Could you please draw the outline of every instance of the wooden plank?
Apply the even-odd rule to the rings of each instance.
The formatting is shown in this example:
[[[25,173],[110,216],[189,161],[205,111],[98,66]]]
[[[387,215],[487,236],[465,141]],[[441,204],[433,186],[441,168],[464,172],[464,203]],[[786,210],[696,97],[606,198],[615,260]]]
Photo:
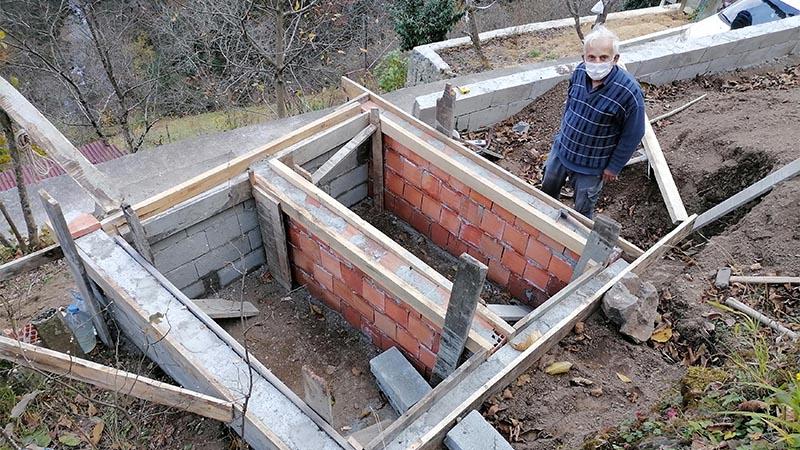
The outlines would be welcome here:
[[[357,134],[341,148],[317,170],[311,176],[310,180],[313,184],[318,185],[323,184],[330,180],[332,171],[338,167],[346,158],[357,150],[359,146],[372,136],[376,130],[375,126],[370,124]]]
[[[228,424],[234,420],[234,408],[233,403],[158,381],[141,375],[110,367],[45,348],[39,347],[0,336],[0,358],[14,362],[20,365],[87,383],[100,388],[162,405],[187,411]]]
[[[454,112],[456,96],[451,83],[446,83],[442,96],[436,100],[435,118],[437,130],[446,136],[451,136],[455,126]]]
[[[511,323],[517,322],[523,318],[533,310],[530,306],[514,304],[487,304],[487,307],[492,311],[496,313],[499,317],[508,322]]]
[[[107,347],[112,348],[113,341],[105,321],[102,308],[91,287],[91,281],[80,258],[59,204],[42,188],[39,192],[42,203],[58,242],[61,247],[71,273],[90,315],[99,338]]]
[[[126,220],[128,227],[133,239],[134,246],[139,252],[148,262],[153,263],[154,260],[152,251],[144,229],[136,213],[129,204],[123,203],[121,206],[122,212]]]
[[[410,266],[430,280],[447,290],[452,290],[452,283],[438,272],[423,262],[416,256],[393,240],[385,235],[345,206],[331,198],[315,186],[303,182],[287,167],[279,162],[273,160],[271,165],[274,170],[288,179],[295,185],[343,218],[349,223],[363,232],[367,236],[388,248],[408,262]],[[478,304],[478,315],[487,321],[501,333],[506,334],[512,332],[512,327],[487,309],[484,304]]]
[[[146,261],[121,238],[116,236],[116,242],[182,304],[219,338],[223,341],[238,355],[247,362],[253,370],[272,385],[295,405],[323,431],[345,450],[350,448],[345,439],[304,402],[267,368],[258,360],[253,358],[246,352],[244,347],[218,324],[209,318],[184,294],[178,289],[162,274],[153,266]],[[151,317],[147,315],[143,317]]]
[[[626,267],[583,302],[582,307],[573,311],[525,350],[483,385],[472,393],[467,400],[456,406],[448,416],[431,428],[420,438],[408,446],[409,450],[437,448],[446,433],[459,417],[478,406],[495,390],[507,385],[525,371],[548,350],[571,331],[575,323],[584,319],[595,311],[603,295],[629,272],[641,274],[670,248],[691,232],[692,224],[697,216],[693,215],[660,240],[640,257]]]
[[[170,189],[164,191],[133,206],[140,219],[144,220],[177,204],[193,197],[238,175],[245,172],[250,165],[308,138],[360,113],[360,103],[353,102],[334,112],[297,129],[293,132],[281,137],[187,180]],[[120,212],[106,219],[101,222],[104,230],[112,232],[126,221]]]
[[[383,135],[381,129],[380,111],[377,107],[369,110],[369,116],[370,124],[376,127],[376,131],[373,135],[371,145],[370,173],[372,180],[372,194],[374,205],[378,211],[384,211],[384,176],[383,145],[382,147]]]
[[[0,265],[0,281],[4,281],[21,274],[37,269],[45,264],[63,258],[63,253],[59,244],[54,244],[35,252]]]
[[[333,423],[333,406],[334,400],[331,388],[329,382],[315,373],[307,365],[303,365],[301,369],[302,375],[302,380],[305,402],[325,420],[329,423]]]
[[[245,318],[259,315],[259,310],[251,303],[247,301],[234,301],[216,298],[217,299],[190,299],[196,305],[207,315],[213,319]]]
[[[312,181],[312,175],[306,170],[299,165],[294,163],[293,167],[295,172],[299,174],[305,179],[308,181]]]
[[[279,201],[271,195],[256,186],[255,174],[251,171],[250,178],[253,186],[252,190],[257,206],[260,229],[265,248],[267,263],[272,275],[286,292],[292,289],[292,279],[288,253],[288,246],[285,227]]]
[[[435,386],[440,383],[455,371],[461,358],[479,301],[488,268],[469,254],[463,253],[460,258],[447,307],[440,343],[431,377],[431,384]]]
[[[660,190],[671,219],[675,223],[687,220],[688,215],[658,140],[646,113],[645,114],[645,132],[642,141],[648,161],[654,172]],[[619,66],[625,69],[625,65],[621,62],[617,62]]]
[[[294,163],[302,166],[331,150],[346,143],[369,124],[368,119],[368,113],[359,111],[357,114],[333,126],[331,126],[312,135],[290,147],[273,156],[291,167]]]
[[[734,282],[754,284],[800,284],[800,277],[782,276],[731,276],[729,280],[730,282]]]
[[[34,106],[7,81],[0,76],[0,109],[6,112],[9,117],[28,133],[33,141],[64,169],[66,173],[79,184],[106,213],[118,209],[120,195],[112,186],[107,177],[88,161],[84,155]]]
[[[525,181],[476,154],[461,143],[443,134],[424,122],[414,117],[378,95],[346,77],[342,77],[341,81],[343,90],[351,97],[359,97],[365,93],[369,94],[369,102],[364,104],[364,108],[375,107],[368,104],[373,103],[384,110],[392,113],[446,144],[450,148],[487,170],[492,171],[495,175],[546,204],[558,210],[566,210],[572,218],[591,230],[594,222],[566,205],[544,193]],[[628,256],[634,259],[642,255],[644,251],[635,245],[624,239],[620,238],[617,244]]]
[[[87,270],[93,279],[114,302],[117,320],[146,354],[151,357],[159,356],[164,358],[167,364],[161,367],[174,379],[181,377],[185,380],[191,380],[209,392],[225,400],[233,402],[236,410],[236,416],[233,428],[241,433],[244,427],[245,439],[253,446],[255,439],[266,448],[275,448],[281,450],[289,450],[288,446],[269,428],[250,411],[244,413],[242,407],[238,402],[242,401],[241,394],[233,392],[221,383],[204,368],[190,352],[169,332],[164,333],[158,329],[158,324],[150,321],[151,314],[143,309],[132,296],[98,266],[86,255],[80,251]],[[128,254],[147,269],[145,260],[122,239],[118,238],[116,242],[125,249]],[[195,314],[202,314],[199,309],[187,299],[185,303],[177,299]],[[168,282],[165,277],[153,269],[152,276],[154,272],[160,274],[160,283]],[[241,424],[244,415],[245,427]]]
[[[571,230],[560,225],[554,219],[503,190],[499,189],[487,180],[447,156],[433,147],[427,142],[402,126],[384,116],[382,120],[382,128],[385,134],[396,140],[436,166],[455,177],[462,182],[507,210],[547,236],[564,245],[571,250],[578,254],[582,252],[586,239]]]
[[[792,178],[800,173],[800,157],[774,172],[717,205],[700,215],[695,223],[695,231],[713,222],[743,205],[763,195],[768,192],[777,184]]]
[[[369,257],[362,250],[343,238],[338,232],[321,223],[303,207],[297,204],[287,196],[281,196],[274,187],[264,178],[256,174],[255,176],[258,181],[258,186],[264,188],[281,199],[281,207],[285,213],[308,229],[324,241],[333,249],[387,290],[391,294],[408,305],[436,325],[442,327],[444,323],[444,311],[442,307],[429,301],[425,296],[394,273],[386,271],[381,267],[373,263]],[[478,351],[494,346],[490,342],[479,335],[473,330],[470,334],[468,348],[473,351]],[[284,165],[279,162],[273,161],[275,167]]]

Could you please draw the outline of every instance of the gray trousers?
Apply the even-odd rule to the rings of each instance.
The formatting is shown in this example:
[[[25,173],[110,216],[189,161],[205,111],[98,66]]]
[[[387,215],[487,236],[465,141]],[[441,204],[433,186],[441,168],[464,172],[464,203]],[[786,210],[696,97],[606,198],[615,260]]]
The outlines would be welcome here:
[[[562,164],[560,159],[551,151],[546,162],[542,184],[542,190],[547,194],[556,199],[560,199],[560,191],[565,184],[568,177],[574,190],[575,202],[575,210],[588,218],[592,219],[594,214],[594,209],[600,195],[603,185],[602,175],[586,175],[572,171]]]

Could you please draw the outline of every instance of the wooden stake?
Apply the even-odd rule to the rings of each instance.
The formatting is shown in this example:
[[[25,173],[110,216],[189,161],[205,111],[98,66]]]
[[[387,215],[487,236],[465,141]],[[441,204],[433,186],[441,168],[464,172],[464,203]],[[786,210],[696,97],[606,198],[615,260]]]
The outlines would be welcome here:
[[[329,383],[323,378],[316,374],[307,366],[303,364],[302,369],[302,374],[304,394],[304,401],[328,423],[332,423],[333,419],[333,408],[334,398]]]
[[[455,94],[451,83],[446,83],[442,96],[436,102],[436,129],[447,136],[448,138],[452,136],[455,125],[454,113],[455,99]]]
[[[441,340],[430,382],[435,386],[455,371],[465,347],[487,272],[488,267],[468,254],[464,253],[460,258],[446,312]]]
[[[144,229],[137,214],[129,204],[123,203],[121,206],[123,214],[125,217],[134,242],[134,246],[137,250],[146,260],[152,264],[154,261],[153,254]]]
[[[370,124],[377,128],[372,138],[371,174],[373,186],[373,200],[375,207],[378,211],[383,211],[384,207],[384,174],[383,151],[382,143],[383,139],[381,128],[380,112],[378,108],[372,108],[369,112],[369,116]]]
[[[285,291],[290,291],[292,287],[292,280],[289,260],[285,226],[281,209],[280,202],[268,193],[253,184],[253,192],[257,207],[259,223],[268,266],[273,277]]]
[[[234,418],[234,408],[232,403],[145,377],[140,375],[109,367],[52,350],[38,347],[4,337],[0,337],[0,358],[28,367],[87,383],[110,391],[127,395],[155,403],[188,411],[199,415],[229,424]]]
[[[113,342],[105,321],[98,299],[94,296],[91,286],[92,281],[89,279],[82,261],[78,253],[59,204],[43,188],[39,193],[42,203],[64,255],[71,273],[91,317],[100,340],[108,347],[112,347]]]

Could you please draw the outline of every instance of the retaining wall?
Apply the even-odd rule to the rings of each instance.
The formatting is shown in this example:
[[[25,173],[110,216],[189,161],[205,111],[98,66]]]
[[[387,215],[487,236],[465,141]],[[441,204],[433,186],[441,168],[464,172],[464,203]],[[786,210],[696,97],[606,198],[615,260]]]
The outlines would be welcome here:
[[[442,58],[439,54],[440,50],[464,46],[471,46],[470,37],[462,37],[414,47],[410,52],[406,83],[406,87],[440,80],[456,76],[449,65]],[[574,19],[570,18],[561,19],[493,30],[480,33],[480,37],[482,44],[491,39],[506,38],[517,35],[567,27],[574,27]],[[672,13],[678,10],[678,4],[660,7],[645,8],[608,14],[608,19],[619,19],[635,17],[646,15]],[[644,37],[645,40],[661,37],[669,33],[660,32]],[[580,19],[582,23],[593,22],[597,16],[585,16]],[[626,46],[635,42],[641,42],[643,38],[637,38],[625,42]]]
[[[792,54],[800,54],[800,16],[761,25],[754,26],[687,41],[681,36],[672,36],[650,43],[634,46],[623,52],[623,58],[629,70],[639,81],[657,85],[692,78],[698,75],[720,73],[753,66]],[[560,82],[568,79],[575,64],[563,64],[528,71],[463,86],[470,90],[467,94],[457,93],[454,111],[456,118],[456,128],[460,130],[477,130],[501,121],[518,113],[534,100]],[[442,93],[434,93],[416,98],[413,110],[415,116],[430,124],[434,122],[436,100]]]
[[[319,185],[320,188],[345,206],[350,207],[365,199],[368,195],[368,164],[370,139],[358,147],[356,151],[342,161],[330,175],[330,180]],[[343,146],[338,146],[330,151],[306,163],[302,167],[310,173],[314,173],[318,169]]]
[[[265,257],[250,183],[246,176],[240,176],[173,207],[142,223],[153,251],[155,267],[190,298],[196,298],[215,288],[226,286],[241,276],[264,263]]]
[[[579,256],[500,206],[407,148],[395,140],[384,136],[385,160],[384,176],[386,189],[384,197],[385,207],[454,256],[468,253],[488,266],[487,279],[507,288],[512,295],[526,303],[538,306],[568,283]]]

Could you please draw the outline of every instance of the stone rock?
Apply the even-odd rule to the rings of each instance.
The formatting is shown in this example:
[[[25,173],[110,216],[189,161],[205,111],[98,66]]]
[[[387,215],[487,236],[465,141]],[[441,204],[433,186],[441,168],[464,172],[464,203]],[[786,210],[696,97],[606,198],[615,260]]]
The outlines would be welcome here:
[[[635,342],[640,343],[647,341],[653,333],[657,316],[658,296],[656,288],[650,282],[642,282],[637,275],[629,273],[609,290],[603,298],[602,307],[604,313],[611,321],[620,326],[621,333],[632,338]]]
[[[530,127],[529,123],[528,123],[524,121],[520,121],[513,126],[512,129],[516,134],[523,134],[527,133]]]

